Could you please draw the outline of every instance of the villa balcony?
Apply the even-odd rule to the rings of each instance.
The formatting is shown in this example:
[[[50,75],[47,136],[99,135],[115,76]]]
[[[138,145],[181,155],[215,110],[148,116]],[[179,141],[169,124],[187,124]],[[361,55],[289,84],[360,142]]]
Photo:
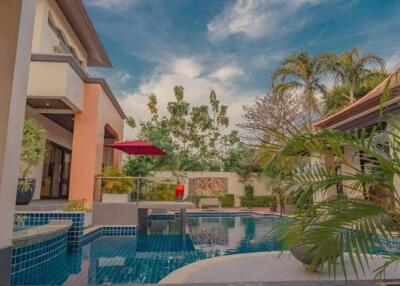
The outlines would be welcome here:
[[[83,105],[84,83],[84,79],[86,75],[72,56],[66,55],[42,54],[33,54],[31,60],[28,85],[28,97],[27,104],[36,109],[41,113],[64,114],[70,114],[82,111]]]

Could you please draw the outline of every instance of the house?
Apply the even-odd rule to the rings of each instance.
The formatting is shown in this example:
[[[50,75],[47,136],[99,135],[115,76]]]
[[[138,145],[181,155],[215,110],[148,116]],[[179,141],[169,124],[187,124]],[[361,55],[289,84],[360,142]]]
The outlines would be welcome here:
[[[48,155],[44,162],[34,170],[33,176],[37,181],[33,199],[86,199],[87,206],[91,208],[93,200],[99,200],[100,192],[94,192],[95,175],[100,173],[103,167],[109,165],[120,166],[121,153],[104,147],[104,143],[122,140],[125,115],[108,84],[104,79],[91,76],[88,72],[88,67],[111,67],[111,63],[82,2],[77,0],[36,0],[27,93],[26,110],[25,118],[33,118],[46,130]]]
[[[82,0],[14,0],[0,2],[0,26],[3,27],[0,39],[0,100],[0,228],[3,232],[0,236],[0,285],[8,285],[13,249],[12,237],[20,153],[24,118],[34,118],[46,131],[48,154],[46,160],[34,170],[32,175],[36,180],[34,199],[86,199],[86,205],[90,208],[95,200],[99,200],[100,194],[96,189],[94,177],[106,166],[111,165],[118,167],[121,163],[121,154],[115,150],[104,148],[104,144],[123,139],[123,130],[125,115],[108,84],[104,79],[91,76],[87,68],[111,67],[111,63],[86,10]]]
[[[400,109],[398,92],[400,87],[400,83],[392,78],[388,77],[371,91],[363,97],[334,114],[319,120],[313,124],[315,129],[319,130],[327,128],[347,132],[355,132],[358,130],[363,129],[367,131],[374,127],[378,133],[376,137],[376,143],[381,145],[385,149],[385,142],[386,138],[379,136],[379,132],[385,130],[387,123],[391,120],[391,116],[396,115],[400,113]],[[343,146],[343,152],[351,166],[358,170],[362,170],[369,163],[359,150],[355,150],[352,146]],[[336,172],[341,173],[353,173],[356,171],[348,166],[342,166],[335,162],[334,158],[325,158],[325,162],[326,166],[330,166],[335,168]],[[374,192],[374,196],[380,196],[380,190],[364,190],[364,194],[349,194],[349,195],[367,198],[369,192]],[[343,186],[337,186],[328,190],[327,195],[330,196],[343,191]],[[381,97],[390,89],[390,97],[385,103],[381,103]],[[396,183],[399,186],[398,191],[400,190],[400,184]]]

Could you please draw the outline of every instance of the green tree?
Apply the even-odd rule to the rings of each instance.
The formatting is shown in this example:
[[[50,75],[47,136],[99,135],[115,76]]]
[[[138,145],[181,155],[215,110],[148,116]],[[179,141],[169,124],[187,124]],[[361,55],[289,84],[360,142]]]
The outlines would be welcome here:
[[[227,114],[227,106],[221,105],[215,93],[212,89],[209,96],[209,105],[192,106],[185,100],[184,89],[181,85],[174,88],[175,100],[167,103],[167,114],[160,117],[157,99],[156,95],[150,95],[147,106],[152,119],[148,121],[142,122],[138,124],[139,137],[149,141],[166,151],[169,155],[165,157],[155,158],[147,158],[144,162],[136,158],[131,158],[126,162],[125,167],[131,170],[138,169],[152,169],[176,171],[215,170],[222,170],[224,167],[225,156],[240,142],[237,131],[228,131],[229,121]]]
[[[321,54],[313,56],[305,51],[301,51],[287,57],[281,62],[279,67],[274,71],[273,76],[274,87],[278,93],[292,92],[297,93],[298,91],[301,95],[304,110],[310,114],[319,111],[317,100],[317,95],[326,93],[326,87],[321,82],[321,78],[327,70],[327,57],[325,54]]]
[[[346,87],[348,90],[348,99],[350,103],[355,102],[357,89],[360,89],[365,82],[371,78],[381,74],[385,74],[385,63],[382,57],[372,54],[361,55],[359,49],[354,48],[350,50],[338,55],[331,54],[329,57],[329,70],[333,73],[335,82]],[[370,68],[370,65],[374,65],[378,68]]]
[[[329,90],[323,97],[324,110],[323,113],[326,114],[331,114],[336,112],[351,102],[349,96],[350,92],[348,87],[344,85],[336,85]],[[382,73],[378,73],[372,74],[366,78],[359,84],[354,93],[355,99],[359,99],[375,88],[379,84],[388,76],[386,73]]]
[[[338,111],[345,106],[348,102],[348,88],[342,85],[338,85],[333,87],[323,96],[323,112],[326,116],[327,115],[334,113]]]

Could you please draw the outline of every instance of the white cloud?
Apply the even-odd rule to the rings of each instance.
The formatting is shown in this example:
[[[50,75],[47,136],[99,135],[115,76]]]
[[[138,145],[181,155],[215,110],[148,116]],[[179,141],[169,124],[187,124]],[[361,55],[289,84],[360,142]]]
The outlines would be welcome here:
[[[102,72],[95,69],[90,69],[90,74],[95,77],[98,77],[105,78],[110,85],[115,88],[118,88],[123,86],[133,79],[133,76],[129,73],[125,71],[116,71],[112,73],[111,74]]]
[[[116,74],[116,80],[117,80],[122,83],[127,83],[130,79],[131,81],[132,77],[129,73],[125,72],[121,72]]]
[[[219,68],[212,73],[211,72],[210,77],[218,80],[223,81],[229,80],[237,77],[240,76],[244,75],[244,72],[237,64],[233,63],[235,64],[226,65]]]
[[[193,79],[201,74],[202,68],[198,62],[193,58],[179,58],[172,61],[170,64],[170,67],[173,72],[178,75],[185,77],[189,79]]]
[[[177,85],[182,85],[185,89],[185,99],[193,105],[208,104],[208,98],[211,88],[215,90],[222,104],[228,105],[228,114],[230,117],[230,128],[235,128],[236,124],[241,121],[242,106],[248,103],[250,98],[263,94],[263,91],[246,91],[243,95],[237,86],[233,86],[225,81],[214,77],[207,73],[201,74],[206,68],[200,64],[201,60],[182,58],[175,58],[162,67],[158,67],[154,72],[144,79],[138,88],[120,100],[121,105],[127,114],[134,117],[138,122],[150,119],[147,109],[147,104],[148,96],[153,93],[157,96],[158,100],[160,115],[165,115],[167,102],[174,100],[173,88]],[[125,131],[125,139],[135,138],[137,132],[126,126]],[[229,70],[221,63],[222,68],[216,70]],[[228,75],[223,72],[219,75],[223,77]],[[232,68],[229,75],[233,76],[233,70]],[[234,74],[238,74],[238,69]]]
[[[386,69],[390,72],[392,72],[399,68],[400,68],[400,51],[397,51],[391,56],[386,59]]]
[[[86,2],[88,6],[93,6],[105,9],[108,9],[120,7],[125,7],[130,5],[137,1],[134,0],[87,0]]]
[[[214,40],[219,40],[224,39],[233,34],[242,34],[250,38],[257,38],[283,32],[289,30],[300,27],[303,23],[303,19],[295,21],[293,18],[288,21],[288,17],[293,14],[302,6],[308,4],[316,4],[321,0],[271,0],[267,1],[259,0],[238,0],[225,7],[221,14],[218,15],[207,25],[209,37]]]

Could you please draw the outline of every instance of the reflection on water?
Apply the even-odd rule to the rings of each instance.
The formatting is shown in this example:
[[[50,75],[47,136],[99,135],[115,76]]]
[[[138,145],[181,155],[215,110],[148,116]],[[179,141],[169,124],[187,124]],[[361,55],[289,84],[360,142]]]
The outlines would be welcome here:
[[[186,223],[183,227],[179,219],[171,221],[150,221],[148,227],[141,230],[137,237],[101,237],[74,251],[58,257],[47,263],[13,277],[13,284],[38,285],[108,285],[130,283],[155,283],[173,271],[187,264],[203,259],[215,256],[258,251],[269,251],[281,249],[281,245],[271,237],[265,236],[273,224],[271,220],[246,217],[234,218],[188,218]]]

